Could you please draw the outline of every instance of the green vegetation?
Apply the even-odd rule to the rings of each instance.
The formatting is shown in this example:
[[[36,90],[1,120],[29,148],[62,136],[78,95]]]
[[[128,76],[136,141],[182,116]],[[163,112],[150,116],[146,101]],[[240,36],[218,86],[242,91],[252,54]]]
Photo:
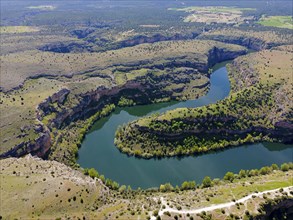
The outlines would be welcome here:
[[[207,52],[215,46],[228,52],[233,51],[241,53],[245,51],[243,47],[211,41],[193,41],[174,41],[140,45],[134,47],[100,53],[72,53],[68,54],[44,52],[31,50],[18,53],[11,53],[2,57],[1,85],[6,89],[19,84],[25,79],[32,76],[37,72],[42,72],[46,69],[54,76],[50,79],[43,77],[27,80],[21,89],[0,93],[3,104],[0,110],[6,114],[1,114],[1,122],[4,126],[1,134],[2,146],[1,151],[3,153],[21,143],[25,140],[29,143],[39,136],[33,128],[35,117],[33,113],[36,106],[48,97],[54,95],[58,91],[64,88],[68,89],[69,93],[62,103],[56,101],[49,104],[47,112],[46,108],[39,112],[42,123],[51,128],[51,138],[52,145],[50,158],[61,161],[68,160],[68,164],[74,165],[79,145],[88,125],[84,126],[87,122],[79,120],[66,127],[59,127],[65,124],[55,125],[63,111],[70,112],[82,102],[81,97],[94,92],[98,93],[100,89],[106,89],[112,85],[119,84],[123,90],[129,80],[134,80],[139,90],[139,83],[143,86],[150,86],[150,97],[146,97],[146,93],[142,93],[140,98],[132,99],[131,94],[138,90],[130,91],[130,96],[122,93],[118,100],[107,100],[108,106],[113,102],[117,105],[127,105],[151,103],[159,100],[182,99],[196,98],[206,92],[208,79],[204,73],[208,60]],[[127,79],[120,84],[116,82],[115,75],[124,74]],[[23,140],[24,131],[19,129],[20,127],[31,128]],[[198,66],[203,70],[199,71],[189,67],[185,67],[186,64]],[[99,66],[86,73],[82,73],[98,62]],[[86,119],[101,109],[95,109],[84,119]],[[179,80],[186,83],[178,88],[176,84]],[[172,59],[176,59],[177,66],[173,68]],[[18,123],[11,123],[12,112],[14,118]],[[149,59],[153,59],[145,64],[138,64]],[[71,75],[73,71],[78,71],[77,75]],[[159,65],[164,65],[164,69],[160,69]],[[20,107],[15,108],[16,101]],[[19,122],[18,117],[24,119]],[[91,124],[95,120],[89,120]],[[163,77],[168,79],[162,81]],[[101,102],[106,101],[101,98]],[[197,74],[188,74],[192,72]],[[118,64],[119,66],[111,67]]]
[[[38,27],[26,26],[0,26],[0,34],[10,34],[21,33],[38,32],[40,29]]]
[[[252,29],[254,30],[248,29],[250,30],[235,28],[227,27],[223,27],[223,28],[210,31],[202,33],[198,38],[201,39],[208,39],[215,40],[223,42],[231,42],[229,43],[236,42],[241,45],[242,45],[254,50],[261,50],[269,48],[273,46],[282,45],[286,44],[291,46],[290,37],[290,30],[284,29],[280,30],[279,32],[266,29],[267,30]],[[250,39],[249,41],[246,39]]]
[[[293,23],[292,16],[262,16],[258,23],[264,26],[269,26],[273,27],[282,28],[293,29]]]
[[[195,181],[184,181],[181,186],[181,189],[184,190],[188,190],[195,189],[196,188],[196,184]]]
[[[207,176],[203,179],[202,184],[204,188],[209,187],[211,187],[213,183],[210,177],[208,176]]]
[[[240,178],[238,174],[234,174],[233,184],[225,180],[212,180],[212,187],[203,185],[205,181],[210,182],[208,177],[205,177],[201,185],[197,186],[194,181],[187,181],[182,183],[182,187],[174,187],[170,184],[161,185],[159,189],[150,189],[144,190],[138,189],[134,191],[124,185],[120,186],[111,180],[107,180],[94,169],[84,169],[85,177],[79,170],[73,170],[65,165],[54,161],[46,161],[28,156],[20,159],[13,158],[5,159],[1,161],[2,170],[0,174],[2,191],[1,192],[1,201],[5,201],[1,207],[3,211],[2,215],[4,219],[9,218],[28,218],[52,218],[77,217],[82,218],[85,216],[90,218],[99,219],[110,215],[122,219],[135,218],[139,217],[145,219],[155,210],[160,210],[164,203],[160,200],[156,200],[153,198],[163,198],[170,207],[176,207],[178,210],[198,208],[227,202],[235,199],[239,199],[251,193],[285,187],[292,186],[292,175],[293,163],[282,164],[289,167],[289,171],[273,170],[273,166],[265,168],[271,171],[266,174],[260,174],[253,176],[249,176],[250,171],[245,171],[246,175]],[[256,214],[255,207],[262,207],[259,205],[268,199],[274,199],[276,195],[271,193],[257,199],[252,200],[247,204],[247,208],[240,204],[238,209],[236,205],[229,209],[225,209],[223,213],[238,215],[246,210],[252,215]],[[11,205],[21,206],[24,200],[27,202],[24,209],[15,208],[11,210]],[[221,219],[221,216],[216,218],[215,215],[219,212],[215,211],[207,214],[212,214],[215,219]],[[170,212],[165,215],[174,217],[174,213]],[[20,199],[16,200],[14,198],[15,194]],[[115,189],[110,191],[108,187]],[[282,190],[278,193],[282,196]],[[93,178],[98,178],[95,182]]]
[[[63,129],[58,129],[54,128],[54,132],[51,133],[51,137],[54,141],[51,147],[51,152],[49,156],[50,159],[56,160],[72,166],[76,166],[76,157],[78,154],[78,150],[85,135],[89,130],[95,121],[104,117],[108,116],[115,108],[114,104],[104,106],[104,108],[97,112],[86,120],[80,120],[73,122],[70,127],[66,127]],[[48,124],[52,122],[48,122],[47,126]],[[91,176],[89,172],[87,173]]]
[[[143,44],[130,48],[124,48],[117,50],[102,52],[97,52],[89,53],[89,52],[63,53],[58,53],[46,52],[34,49],[18,52],[6,54],[1,57],[2,77],[0,85],[2,89],[7,90],[18,86],[22,83],[29,77],[38,77],[49,75],[58,79],[63,76],[72,77],[72,75],[83,75],[75,78],[87,79],[89,77],[98,75],[104,78],[109,78],[114,76],[111,74],[118,71],[127,73],[133,70],[132,74],[126,74],[127,80],[133,79],[141,75],[145,75],[146,70],[155,67],[158,69],[176,67],[195,67],[201,70],[205,70],[204,67],[206,65],[208,52],[215,47],[220,48],[226,51],[241,51],[246,49],[240,46],[212,41],[196,40],[189,40],[187,41],[169,41],[150,44]],[[176,63],[172,62],[176,59]]]
[[[119,101],[118,104],[118,106],[122,107],[125,106],[131,106],[135,105],[135,102],[133,100],[129,99],[128,99],[122,96]]]
[[[212,180],[209,176],[204,177],[204,178],[201,185],[196,185],[195,181],[186,181],[182,183],[180,187],[178,186],[173,187],[170,183],[162,184],[160,185],[159,190],[161,192],[174,192],[174,191],[178,192],[179,190],[183,191],[184,190],[192,190],[198,188],[206,188],[213,187],[219,185],[221,181],[228,182],[232,183],[234,181],[238,181],[241,179],[245,179],[249,177],[253,177],[271,174],[274,171],[280,170],[284,172],[286,172],[290,170],[293,170],[293,163],[289,162],[290,163],[284,163],[282,164],[280,169],[276,167],[276,163],[270,166],[266,166],[259,169],[246,170],[242,170],[237,174],[232,173],[234,172],[227,172],[223,178],[222,180],[218,179],[216,179]]]
[[[285,28],[292,28],[292,20],[284,17],[271,17],[280,11],[290,15],[290,7],[276,5],[263,8],[263,2],[254,2],[245,8],[240,1],[236,7],[194,7],[187,10],[190,15],[187,20],[196,23],[182,22],[181,18],[186,15],[184,11],[165,10],[169,7],[175,7],[167,1],[152,4],[147,1],[118,2],[105,1],[98,4],[91,2],[68,5],[66,1],[59,1],[57,5],[32,5],[31,1],[25,2],[2,2],[1,7],[1,78],[0,87],[1,154],[19,145],[18,156],[29,152],[47,157],[43,151],[44,145],[38,146],[36,142],[46,132],[50,133],[48,161],[30,157],[2,159],[1,164],[0,180],[1,184],[1,219],[147,219],[151,214],[158,216],[162,204],[159,198],[163,195],[169,205],[178,209],[198,208],[230,201],[256,191],[292,186],[292,164],[275,165],[249,171],[241,170],[238,174],[230,173],[225,176],[227,180],[212,179],[206,176],[200,186],[190,180],[174,187],[169,183],[161,185],[159,189],[135,190],[106,178],[93,168],[81,170],[76,163],[76,158],[81,141],[95,121],[107,116],[118,106],[127,106],[161,101],[194,99],[206,93],[208,85],[208,69],[213,62],[209,60],[209,52],[216,47],[221,53],[242,52],[246,49],[226,42],[234,43],[256,49],[261,49],[291,43],[291,32]],[[237,73],[231,76],[233,91],[229,100],[197,110],[189,109],[177,109],[165,115],[156,115],[139,121],[139,125],[153,131],[166,132],[176,136],[192,128],[205,129],[209,131],[223,127],[233,131],[258,126],[274,130],[276,123],[292,118],[288,97],[292,96],[289,72],[293,67],[287,66],[290,50],[280,46],[276,51],[262,51],[260,56],[248,56],[246,60],[239,59],[229,67]],[[258,131],[249,132],[227,139],[229,134],[218,134],[195,139],[188,134],[186,138],[165,144],[155,137],[138,137],[142,142],[155,148],[150,150],[137,145],[132,149],[121,147],[127,153],[145,157],[207,152],[213,149],[250,142],[266,140],[280,140]],[[225,219],[231,213],[230,217],[235,218],[245,213],[244,206],[240,204],[224,212],[202,213],[203,218]],[[256,208],[264,199],[260,198],[244,205],[250,214],[255,214]],[[164,217],[172,219],[184,218],[197,219],[195,215],[177,215],[167,212]],[[252,16],[258,17],[262,14],[269,14],[262,22],[266,27],[251,22]],[[261,75],[256,75],[249,71],[251,60],[261,63],[252,67]],[[207,120],[192,125],[185,118]],[[240,78],[237,69],[246,66],[241,72],[251,73]],[[63,97],[56,94],[64,88],[70,92]],[[130,131],[130,142],[135,145],[133,139],[138,133]],[[280,60],[286,64],[284,68],[279,67]],[[227,122],[222,116],[233,116]],[[270,28],[271,24],[286,29]],[[233,119],[242,114],[238,122]],[[55,161],[61,161],[70,167]],[[151,96],[149,91],[156,95]]]
[[[155,157],[196,154],[223,149],[229,146],[237,146],[244,143],[251,143],[261,141],[267,141],[290,142],[290,128],[280,126],[279,123],[283,121],[290,124],[292,112],[290,105],[286,100],[292,96],[292,84],[290,80],[292,65],[288,51],[282,50],[276,49],[277,50],[265,51],[249,55],[236,59],[229,67],[230,80],[232,84],[232,92],[228,98],[217,103],[195,109],[189,108],[182,108],[169,111],[160,115],[154,115],[140,119],[118,129],[116,133],[115,143],[122,152],[132,155],[149,158],[149,157]],[[277,132],[276,136],[273,132]]]

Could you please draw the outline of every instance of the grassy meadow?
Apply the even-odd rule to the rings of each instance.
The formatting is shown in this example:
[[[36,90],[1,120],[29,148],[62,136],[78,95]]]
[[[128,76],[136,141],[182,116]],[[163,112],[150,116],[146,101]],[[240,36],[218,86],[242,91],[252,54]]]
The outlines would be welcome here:
[[[258,23],[264,26],[267,26],[281,28],[293,29],[293,23],[292,16],[264,16],[266,17],[262,17]]]

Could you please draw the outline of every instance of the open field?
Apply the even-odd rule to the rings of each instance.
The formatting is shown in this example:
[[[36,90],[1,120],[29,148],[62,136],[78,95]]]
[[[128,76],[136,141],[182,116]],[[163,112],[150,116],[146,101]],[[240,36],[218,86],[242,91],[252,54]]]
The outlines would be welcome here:
[[[215,7],[209,6],[211,7],[198,7],[176,8],[171,8],[168,10],[172,10],[183,11],[190,14],[184,18],[184,22],[199,22],[208,24],[215,23],[235,24],[239,24],[244,22],[246,20],[252,20],[253,17],[246,17],[242,16],[242,11],[253,11],[257,9],[252,8],[248,8],[226,7]]]
[[[0,95],[1,104],[0,108],[1,114],[1,131],[0,135],[1,143],[1,153],[5,152],[17,145],[25,141],[34,141],[38,136],[38,130],[39,123],[36,119],[36,107],[47,98],[63,88],[68,88],[74,94],[84,93],[94,89],[98,86],[109,86],[110,84],[107,80],[99,77],[89,77],[91,78],[77,76],[70,79],[66,78],[51,79],[45,78],[32,79],[25,82],[22,88],[5,93],[1,92]]]
[[[292,16],[270,16],[266,17],[262,17],[259,21],[258,23],[264,26],[268,26],[282,28],[293,29],[293,23]]]
[[[52,5],[41,5],[37,6],[30,6],[26,8],[31,9],[47,10],[52,10],[56,9],[56,7]]]
[[[132,65],[142,63],[162,64],[173,59],[181,57],[182,58],[196,55],[191,59],[199,63],[207,62],[207,52],[215,46],[230,49],[241,49],[242,47],[235,45],[230,45],[212,41],[201,41],[191,40],[189,41],[176,41],[162,42],[151,44],[144,44],[136,46],[132,48],[127,48],[99,53],[67,53],[69,54],[60,53],[44,52],[36,50],[30,50],[22,52],[9,54],[1,56],[1,64],[2,68],[1,73],[1,82],[0,86],[6,90],[16,87],[25,81],[29,77],[36,77],[42,75],[60,76],[65,75],[70,76],[88,71],[102,70],[108,68],[121,65]]]
[[[1,215],[3,219],[12,218],[72,218],[99,219],[103,218],[114,219],[145,219],[154,214],[156,210],[163,209],[163,205],[167,203],[169,207],[179,210],[186,210],[197,209],[211,206],[211,204],[218,204],[225,203],[240,199],[250,194],[285,187],[292,186],[292,169],[286,172],[275,170],[269,174],[237,179],[232,182],[221,180],[216,180],[214,186],[206,188],[199,186],[195,189],[189,190],[185,190],[175,189],[171,192],[159,192],[158,190],[140,191],[119,190],[111,190],[107,187],[98,179],[94,179],[55,161],[46,161],[28,156],[22,158],[13,158],[1,160],[1,169],[0,173],[1,183]],[[282,195],[282,191],[274,193],[268,194],[248,200],[243,204],[235,204],[223,210],[215,210],[207,214],[212,214],[215,219],[222,219],[232,213],[241,217],[246,209],[252,215],[259,214],[258,208],[260,203],[266,202],[266,198],[275,198]],[[170,216],[166,215],[160,216],[164,219],[174,219],[174,216],[179,214],[170,212]],[[196,219],[201,219],[195,214],[190,214]],[[184,215],[180,217],[186,217],[187,214],[181,214]]]
[[[38,27],[28,26],[0,26],[0,34],[10,34],[21,33],[38,32],[40,29]]]
[[[50,34],[46,33],[46,34],[39,32],[32,32],[29,34],[25,34],[25,35],[21,33],[15,34],[6,34],[2,36],[1,41],[1,50],[0,52],[1,56],[4,55],[11,53],[15,53],[20,52],[31,50],[36,50],[41,47],[45,44],[51,44],[56,43],[62,41],[63,43],[70,42],[78,42],[78,40],[72,37],[68,36],[63,36],[59,34]],[[44,27],[41,31],[47,31]]]
[[[100,183],[73,170],[60,163],[49,161],[42,161],[39,159],[34,159],[29,157],[18,159],[8,159],[5,161],[1,161],[1,172],[0,176],[1,180],[1,214],[4,219],[21,217],[30,218],[38,217],[45,218],[56,218],[61,215],[65,215],[70,212],[72,216],[76,214],[81,215],[86,215],[85,211],[90,207],[98,204],[97,199],[106,202],[107,190]]]

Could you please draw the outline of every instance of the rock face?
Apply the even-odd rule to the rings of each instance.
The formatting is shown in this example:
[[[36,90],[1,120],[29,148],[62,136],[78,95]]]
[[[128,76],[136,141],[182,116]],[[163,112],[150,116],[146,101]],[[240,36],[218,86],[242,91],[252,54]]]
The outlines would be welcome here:
[[[95,31],[92,29],[87,29],[83,30],[82,29],[78,30],[75,30],[70,33],[75,36],[79,39],[83,39],[85,41],[75,41],[64,43],[61,42],[52,44],[48,44],[43,46],[38,49],[45,51],[60,53],[81,52],[92,52],[101,50],[98,46],[105,47],[108,49],[118,49],[126,47],[129,47],[145,43],[153,43],[162,41],[179,40],[185,40],[194,39],[199,35],[196,32],[188,34],[184,34],[176,33],[172,35],[168,36],[161,34],[155,34],[150,36],[144,35],[137,35],[124,40],[117,41],[117,42],[110,39],[106,39],[103,37],[101,37],[99,42],[96,41],[96,39],[99,39],[99,36],[90,35]],[[101,26],[101,28],[107,27],[106,24],[105,26]]]
[[[209,51],[208,58],[208,66],[211,67],[215,65],[217,63],[236,58],[237,56],[246,54],[246,51],[241,51],[243,52],[238,53],[231,51],[229,51],[225,49],[220,49],[216,47],[215,47]]]
[[[55,93],[51,96],[50,96],[41,103],[39,105],[37,109],[37,117],[40,121],[41,120],[40,115],[40,110],[41,110],[46,114],[48,114],[55,111],[54,107],[52,106],[51,105],[51,104],[56,103],[60,104],[59,105],[63,104],[66,98],[70,91],[68,89],[64,88],[62,89],[56,93]]]
[[[70,91],[68,89],[64,88],[62,89],[58,92],[52,95],[51,98],[51,102],[58,102],[58,104],[63,104],[66,98]]]
[[[202,35],[204,36],[199,36],[199,39],[206,39],[224,42],[225,43],[235,44],[247,47],[248,48],[254,50],[261,50],[270,48],[281,45],[281,43],[268,43],[263,40],[253,37],[240,37],[236,36],[230,37],[232,36],[214,35]]]
[[[198,33],[193,33],[185,35],[178,33],[175,34],[171,36],[165,36],[161,34],[156,34],[152,36],[139,35],[135,36],[132,38],[118,42],[117,45],[118,48],[134,46],[140,44],[147,43],[151,43],[163,41],[176,40],[182,40],[195,39],[198,35]]]
[[[46,157],[51,145],[51,141],[50,133],[53,127],[59,129],[68,125],[72,122],[81,119],[85,119],[91,116],[95,113],[100,110],[106,105],[113,103],[117,103],[122,96],[133,100],[137,104],[146,104],[151,103],[152,100],[170,97],[173,93],[169,91],[164,91],[160,89],[160,84],[150,82],[146,79],[151,76],[147,75],[145,78],[126,82],[124,85],[118,86],[114,86],[110,88],[103,87],[99,87],[94,91],[88,92],[79,96],[79,103],[71,108],[66,108],[63,105],[71,91],[65,88],[57,92],[38,105],[37,110],[37,118],[41,124],[37,129],[39,136],[36,140],[29,142],[23,142],[9,151],[1,155],[0,156],[2,158],[13,156],[18,157],[30,153],[42,157]],[[188,67],[196,69],[202,72],[207,72],[209,68],[216,63],[235,58],[246,53],[246,50],[230,51],[219,49],[215,47],[207,53],[208,59],[206,63],[199,63],[195,61],[189,62],[189,58],[184,61],[186,59],[171,60],[163,65],[156,65],[152,68],[165,69],[163,68],[182,67]],[[56,116],[49,121],[47,127],[41,123],[41,122],[46,115],[53,113],[54,112]],[[188,79],[173,78],[174,83],[184,83]],[[199,86],[199,88],[208,86],[208,82]],[[187,71],[183,74],[192,74]],[[164,82],[165,81],[159,78],[157,80]],[[58,106],[58,110],[56,109],[56,105]],[[138,64],[132,64],[135,66]]]
[[[0,155],[0,159],[8,157],[20,157],[25,155],[29,153],[40,157],[44,157],[47,153],[49,150],[51,146],[51,139],[49,130],[46,128],[45,127],[46,130],[42,132],[40,132],[40,136],[33,141],[27,142],[23,142],[20,144],[16,146],[7,152],[3,154]]]
[[[190,136],[204,137],[209,135],[216,136],[220,136],[226,140],[230,140],[235,135],[246,137],[247,134],[255,132],[257,133],[261,133],[268,136],[276,138],[283,143],[287,143],[289,144],[293,143],[293,124],[286,122],[277,122],[274,129],[272,129],[261,127],[256,127],[252,126],[247,129],[239,130],[231,130],[223,128],[215,129],[203,129],[185,130],[181,132],[171,133],[173,132],[161,132],[149,129],[148,127],[142,126],[134,125],[137,130],[142,133],[149,133],[154,136],[156,136],[158,140],[165,141],[182,140],[187,137]],[[208,118],[200,120],[195,120],[191,121],[187,120],[181,120],[186,124],[196,125],[197,124],[204,124],[210,121],[216,121],[220,123],[233,123],[238,120],[234,117],[227,117],[225,118],[214,118],[210,120]],[[165,120],[165,123],[171,126],[171,122],[167,123]]]
[[[79,104],[71,109],[65,109],[61,112],[57,112],[56,118],[52,120],[54,128],[60,128],[69,124],[69,123],[78,119],[85,119],[89,117],[99,110],[100,110],[106,105],[112,103],[117,103],[122,95],[133,100],[138,104],[146,104],[151,102],[151,100],[168,97],[171,95],[171,92],[163,91],[158,88],[158,85],[150,83],[148,80],[142,81],[133,80],[135,81],[129,81],[121,86],[115,86],[111,88],[100,87],[93,91],[81,95]],[[234,52],[222,50],[215,47],[208,53],[208,63],[204,64],[202,63],[198,64],[188,63],[184,63],[170,62],[171,67],[179,67],[184,66],[191,67],[207,72],[208,68],[212,66],[216,63],[235,58],[246,53],[246,50]],[[45,114],[47,114],[54,111],[50,104],[54,102],[56,96],[63,97],[70,91],[62,90],[50,97],[38,107]],[[162,68],[170,67],[167,63]],[[200,86],[201,87],[207,86],[209,84],[205,84]],[[154,66],[154,68],[160,68],[160,66]]]
[[[121,86],[115,86],[111,88],[99,87],[96,91],[86,93],[81,95],[80,101],[76,106],[71,109],[65,109],[61,112],[58,112],[56,116],[52,121],[52,126],[59,128],[63,127],[78,119],[86,119],[92,115],[96,112],[100,110],[106,105],[112,103],[117,103],[121,96],[128,96],[129,92],[135,94],[135,97],[131,96],[133,100],[137,103],[141,104],[149,102],[152,98],[149,94],[152,90],[151,86],[144,86],[140,83],[129,81],[125,85]],[[40,109],[44,112],[46,112],[50,109],[45,107]]]
[[[40,121],[41,117],[40,116],[40,109],[46,109],[47,112],[50,112],[51,109],[49,103],[54,103],[63,104],[66,98],[70,91],[68,89],[64,88],[59,91],[46,99],[44,102],[40,103],[36,111],[36,116],[38,123],[35,127],[35,132],[40,136],[35,139],[36,140],[31,141],[23,142],[14,147],[10,150],[7,152],[0,155],[0,158],[13,157],[19,157],[25,155],[29,153],[40,157],[45,157],[47,154],[50,148],[52,143],[51,142],[50,130]]]

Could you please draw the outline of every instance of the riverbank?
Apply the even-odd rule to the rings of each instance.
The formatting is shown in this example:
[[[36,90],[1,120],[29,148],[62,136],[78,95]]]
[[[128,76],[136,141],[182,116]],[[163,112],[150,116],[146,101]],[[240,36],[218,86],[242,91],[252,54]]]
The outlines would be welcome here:
[[[292,95],[292,84],[290,79],[291,75],[292,63],[289,56],[287,54],[291,51],[289,47],[280,47],[273,50],[254,53],[239,58],[232,62],[228,67],[232,90],[228,98],[217,103],[197,108],[182,108],[169,111],[160,115],[154,115],[137,120],[117,130],[116,135],[115,143],[122,152],[132,155],[146,158],[157,157],[198,154],[219,150],[233,146],[238,146],[245,143],[252,143],[265,141],[287,143],[292,143],[293,126],[290,107],[293,101],[289,99]]]
[[[202,106],[214,103],[218,100],[223,99],[229,95],[229,82],[226,69],[220,65],[211,76],[211,86],[207,95],[196,100],[166,103],[160,103],[149,105],[118,108],[108,117],[102,119],[96,122],[86,135],[79,150],[79,156],[77,162],[82,168],[94,168],[101,174],[123,185],[129,185],[133,188],[145,188],[156,187],[162,184],[169,182],[173,185],[180,185],[182,182],[190,180],[200,181],[207,175],[213,178],[224,176],[226,172],[230,171],[238,173],[242,169],[251,169],[258,168],[275,163],[279,165],[285,162],[291,161],[292,150],[289,145],[263,143],[246,145],[236,148],[232,148],[217,152],[195,156],[162,158],[158,159],[154,158],[147,160],[129,156],[120,152],[115,146],[113,141],[117,127],[139,118],[143,116],[161,113],[177,108]],[[250,158],[249,163],[246,158]]]
[[[288,195],[291,191],[292,193],[293,187],[291,186],[288,187],[280,188],[271,190],[267,190],[262,192],[253,193],[240,199],[231,202],[219,204],[197,209],[184,210],[180,210],[172,208],[170,208],[166,201],[165,201],[163,197],[160,197],[159,201],[160,199],[163,208],[158,212],[157,216],[169,215],[167,214],[172,213],[183,215],[187,215],[200,214],[207,212],[212,212],[216,210],[222,209],[223,210],[227,208],[228,209],[238,204],[242,204],[247,207],[248,201],[264,195],[266,194],[270,195],[271,199],[276,198],[280,193],[280,192],[284,193]],[[153,220],[157,219],[157,217],[152,215],[151,220]]]
[[[144,219],[150,218],[155,212],[164,209],[162,202],[157,199],[163,197],[168,206],[172,209],[177,209],[174,213],[169,212],[170,216],[165,214],[161,216],[164,219],[173,218],[177,215],[178,218],[193,216],[195,218],[196,214],[175,213],[178,211],[191,210],[197,210],[211,205],[209,204],[224,204],[231,201],[236,204],[229,208],[223,208],[217,211],[206,212],[206,215],[212,215],[213,219],[223,219],[231,214],[241,216],[248,211],[250,215],[254,215],[259,214],[258,209],[260,205],[276,195],[273,193],[254,198],[245,205],[236,201],[251,194],[282,188],[284,189],[277,192],[280,198],[285,195],[292,199],[292,189],[289,194],[285,189],[292,186],[292,170],[284,171],[278,170],[274,170],[268,174],[261,174],[256,176],[244,177],[239,179],[235,178],[232,183],[228,180],[214,180],[214,186],[204,188],[200,187],[190,190],[177,190],[163,193],[157,190],[139,190],[134,191],[122,187],[120,191],[110,190],[98,179],[94,179],[63,164],[53,161],[44,160],[28,156],[22,158],[10,158],[1,160],[1,170],[0,174],[2,191],[1,198],[2,203],[1,208],[1,214],[2,218],[66,218],[75,218],[102,219],[106,217],[110,218],[127,219],[139,218]],[[16,195],[18,199],[14,199]]]
[[[29,102],[22,102],[24,98],[30,100],[30,95],[19,98],[18,90],[8,92],[3,99],[3,112],[17,113],[16,109],[11,109],[11,99],[24,106],[29,105],[28,113],[30,117],[22,116],[21,131],[12,126],[18,123],[9,123],[5,121],[9,126],[5,126],[1,135],[5,135],[13,130],[17,130],[16,134],[21,133],[15,138],[8,137],[3,144],[0,157],[21,156],[30,153],[44,158],[48,158],[75,166],[75,160],[79,145],[86,130],[90,117],[104,109],[107,105],[146,104],[170,100],[195,98],[204,95],[209,87],[208,70],[214,63],[233,58],[245,54],[247,50],[240,46],[211,41],[197,40],[190,41],[179,41],[161,42],[153,44],[138,45],[133,48],[124,48],[110,52],[87,54],[83,56],[97,56],[101,61],[98,66],[82,71],[75,75],[67,76],[52,76],[56,80],[45,80],[40,76],[27,81],[21,91],[30,90],[35,87],[40,90],[44,82],[52,87],[48,96],[42,101],[38,101],[36,109],[31,110],[32,106]],[[38,121],[37,126],[24,126],[27,120],[33,120],[33,111]],[[107,61],[103,58],[116,55],[117,59]],[[56,59],[57,54],[48,54],[49,58]],[[68,59],[75,58],[79,55],[70,54]],[[50,93],[56,87],[60,88],[54,93]],[[66,80],[66,84],[61,83]]]

